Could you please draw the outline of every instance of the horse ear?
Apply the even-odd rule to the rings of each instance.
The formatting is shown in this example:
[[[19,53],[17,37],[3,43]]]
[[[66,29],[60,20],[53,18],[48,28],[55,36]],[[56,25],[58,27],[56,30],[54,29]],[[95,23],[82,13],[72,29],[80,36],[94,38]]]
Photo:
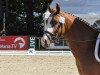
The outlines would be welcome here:
[[[59,14],[60,12],[60,6],[57,2],[56,7],[56,11],[57,9],[56,13]]]
[[[52,10],[49,4],[48,5],[48,9],[51,14],[52,12]]]
[[[51,8],[49,4],[48,5],[48,9],[51,14],[56,12],[56,9]]]

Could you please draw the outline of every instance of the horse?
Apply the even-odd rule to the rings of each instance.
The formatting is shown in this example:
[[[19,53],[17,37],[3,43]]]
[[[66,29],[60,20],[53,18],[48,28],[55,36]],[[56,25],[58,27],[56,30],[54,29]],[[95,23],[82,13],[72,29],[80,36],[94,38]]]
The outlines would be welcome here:
[[[42,46],[46,48],[50,46],[50,43],[54,42],[54,38],[59,38],[63,36],[70,49],[72,53],[75,58],[77,68],[80,75],[100,75],[100,62],[97,61],[95,57],[95,47],[98,35],[99,35],[99,31],[98,31],[92,27],[91,27],[89,23],[81,19],[81,18],[69,13],[64,11],[60,11],[60,5],[58,4],[56,4],[56,8],[51,8],[49,4],[48,10],[50,13],[50,14],[47,20],[45,20],[46,26],[43,36],[41,39],[41,42]],[[55,10],[52,10],[53,9]]]

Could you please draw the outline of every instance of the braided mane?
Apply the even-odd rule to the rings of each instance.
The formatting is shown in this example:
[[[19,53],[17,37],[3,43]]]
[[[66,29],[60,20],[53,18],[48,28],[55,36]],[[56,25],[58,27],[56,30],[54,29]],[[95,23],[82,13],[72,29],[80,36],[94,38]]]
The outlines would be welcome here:
[[[79,17],[76,18],[81,21],[90,26],[90,23],[89,23],[83,19]]]
[[[76,16],[73,14],[69,12],[64,12],[74,17],[76,17],[76,19],[82,22],[95,30],[98,31],[97,27],[96,29],[93,25],[92,25],[80,17]],[[99,32],[100,30],[99,28]]]
[[[90,23],[89,23],[83,19],[77,16],[76,16],[73,14],[69,12],[64,12],[70,14],[72,16],[76,17],[76,19],[80,20],[80,21],[85,23],[86,24],[90,26]]]

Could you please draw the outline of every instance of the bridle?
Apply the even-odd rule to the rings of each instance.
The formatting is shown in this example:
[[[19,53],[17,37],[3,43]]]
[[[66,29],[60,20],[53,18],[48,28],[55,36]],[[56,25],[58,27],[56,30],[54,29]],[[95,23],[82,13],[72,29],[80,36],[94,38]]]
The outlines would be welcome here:
[[[45,31],[44,29],[44,33],[49,39],[50,40],[49,34],[50,35],[52,40],[54,40],[58,39],[57,32],[58,34],[59,30],[65,22],[65,18],[63,16],[59,15],[59,19],[56,25],[57,25],[57,26],[56,30],[52,33],[46,29]],[[52,19],[54,15],[54,14],[49,14],[51,15],[47,18],[49,19],[50,17],[50,21],[49,21],[50,23]],[[46,27],[46,20],[44,20],[44,23]],[[60,37],[62,35],[60,32]],[[54,26],[52,24],[49,25]],[[53,28],[53,27],[52,26],[52,28]],[[61,31],[62,33],[62,30]]]

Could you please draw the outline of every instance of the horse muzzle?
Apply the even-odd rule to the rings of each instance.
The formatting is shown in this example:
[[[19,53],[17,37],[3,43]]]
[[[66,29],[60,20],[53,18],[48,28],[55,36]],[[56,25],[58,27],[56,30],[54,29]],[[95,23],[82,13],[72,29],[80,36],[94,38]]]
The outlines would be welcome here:
[[[49,47],[51,42],[49,38],[45,35],[41,38],[41,44],[44,48],[48,48]]]

